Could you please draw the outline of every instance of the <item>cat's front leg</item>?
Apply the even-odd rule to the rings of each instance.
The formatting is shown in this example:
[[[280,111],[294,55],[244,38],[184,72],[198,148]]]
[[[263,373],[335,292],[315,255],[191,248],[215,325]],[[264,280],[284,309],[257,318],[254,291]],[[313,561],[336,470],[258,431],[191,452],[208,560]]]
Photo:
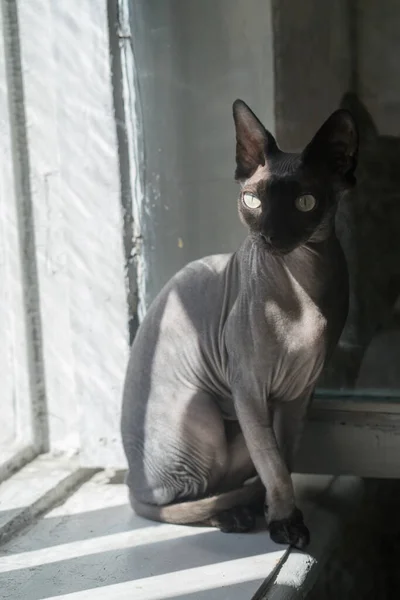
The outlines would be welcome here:
[[[289,544],[300,549],[305,548],[309,542],[309,532],[304,523],[301,511],[296,507],[293,486],[290,474],[284,459],[280,451],[273,426],[272,413],[263,407],[263,403],[255,402],[242,392],[234,394],[234,399],[237,416],[251,457],[255,467],[266,489],[266,495],[267,517],[271,539],[277,543]]]
[[[288,469],[290,473],[293,472],[296,457],[306,421],[307,413],[315,386],[307,390],[298,398],[294,400],[281,401],[277,401],[274,406],[273,415],[273,426],[279,449]]]

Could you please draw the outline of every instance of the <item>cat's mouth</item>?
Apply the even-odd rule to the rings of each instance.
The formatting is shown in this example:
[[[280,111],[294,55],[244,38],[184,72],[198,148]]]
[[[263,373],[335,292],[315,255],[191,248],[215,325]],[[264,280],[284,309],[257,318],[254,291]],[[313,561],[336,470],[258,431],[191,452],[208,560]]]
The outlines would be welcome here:
[[[284,255],[289,253],[293,251],[294,247],[286,247],[277,245],[272,239],[265,235],[260,233],[257,237],[257,243],[265,250],[269,253],[275,255]]]

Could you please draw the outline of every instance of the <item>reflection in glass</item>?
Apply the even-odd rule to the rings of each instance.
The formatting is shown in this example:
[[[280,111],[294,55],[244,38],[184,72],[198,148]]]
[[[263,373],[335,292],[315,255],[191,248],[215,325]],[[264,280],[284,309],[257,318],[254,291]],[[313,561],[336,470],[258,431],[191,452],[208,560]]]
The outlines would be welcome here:
[[[320,388],[333,393],[359,393],[381,396],[400,396],[400,138],[387,135],[380,135],[370,114],[355,94],[347,94],[341,104],[352,112],[357,121],[360,133],[360,147],[356,189],[343,200],[338,212],[337,231],[347,258],[350,278],[350,300],[349,317],[337,349],[320,382]]]

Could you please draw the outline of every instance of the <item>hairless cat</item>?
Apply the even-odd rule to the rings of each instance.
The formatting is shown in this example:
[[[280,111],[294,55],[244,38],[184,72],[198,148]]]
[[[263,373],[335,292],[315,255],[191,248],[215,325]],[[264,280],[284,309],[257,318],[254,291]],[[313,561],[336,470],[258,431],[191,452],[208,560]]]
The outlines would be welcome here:
[[[256,509],[263,505],[272,540],[303,548],[309,543],[309,532],[297,507],[290,473],[310,400],[322,369],[340,337],[348,312],[348,276],[346,264],[334,227],[336,207],[341,195],[354,185],[359,136],[351,114],[345,110],[334,111],[300,155],[281,152],[276,141],[245,103],[237,99],[232,106],[236,132],[236,180],[240,183],[239,216],[250,232],[238,251],[231,254],[209,256],[188,264],[165,285],[150,307],[139,328],[133,344],[125,381],[121,428],[129,469],[127,477],[132,508],[143,517],[164,522],[213,525],[224,531],[248,531],[254,526]]]

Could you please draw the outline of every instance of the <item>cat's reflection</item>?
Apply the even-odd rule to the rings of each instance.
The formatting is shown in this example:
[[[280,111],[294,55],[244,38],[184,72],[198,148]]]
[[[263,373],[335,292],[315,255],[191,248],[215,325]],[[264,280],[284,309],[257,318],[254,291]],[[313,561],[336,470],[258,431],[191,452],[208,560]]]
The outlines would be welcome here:
[[[400,137],[379,134],[370,114],[355,94],[346,94],[342,101],[341,106],[350,110],[357,122],[360,134],[360,147],[356,189],[349,194],[340,207],[337,217],[337,231],[348,261],[351,289],[349,315],[346,326],[336,351],[321,380],[319,388],[351,390],[357,387],[388,389],[397,387],[400,395],[400,376],[398,365],[400,354],[400,341],[396,343],[397,335],[393,333],[400,328]]]

